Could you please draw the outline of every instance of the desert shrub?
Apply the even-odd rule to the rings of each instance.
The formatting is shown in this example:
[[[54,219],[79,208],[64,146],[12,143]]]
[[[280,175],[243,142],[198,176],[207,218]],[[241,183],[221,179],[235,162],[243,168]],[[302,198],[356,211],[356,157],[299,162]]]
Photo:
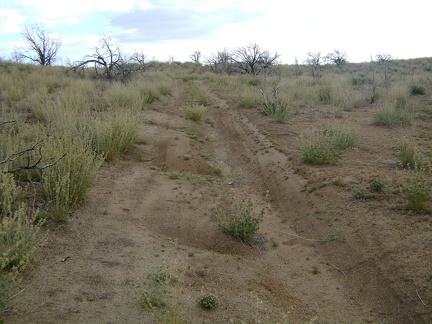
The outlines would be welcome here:
[[[87,138],[76,136],[69,131],[64,133],[50,136],[48,140],[44,142],[43,149],[44,153],[53,165],[44,171],[42,180],[45,194],[50,206],[57,214],[60,220],[64,219],[70,209],[76,207],[82,200],[86,192],[91,186],[104,159],[104,155],[95,153],[93,149],[93,142]]]
[[[202,308],[209,309],[214,309],[218,307],[218,300],[217,296],[214,295],[209,293],[207,293],[198,297],[197,302]]]
[[[206,111],[205,107],[202,105],[187,105],[182,108],[183,116],[185,119],[194,121],[195,122],[200,122],[202,119]]]
[[[13,212],[13,207],[14,203],[18,197],[21,192],[21,188],[16,185],[13,175],[11,174],[0,172],[0,221],[7,216],[11,216]]]
[[[370,185],[370,191],[374,193],[381,192],[382,192],[385,186],[384,183],[379,180],[374,180]]]
[[[10,299],[12,295],[13,285],[19,275],[28,265],[35,256],[37,251],[40,240],[39,235],[40,230],[43,225],[43,221],[36,222],[37,216],[37,212],[33,217],[24,205],[21,205],[11,214],[0,219],[0,313],[7,311],[9,306]]]
[[[264,215],[265,207],[263,207],[257,215],[254,209],[254,203],[250,200],[237,202],[232,194],[229,208],[222,210],[223,219],[220,225],[224,231],[226,233],[234,237],[238,238],[243,242],[250,242],[254,237],[258,231]]]
[[[327,104],[331,102],[332,101],[332,97],[333,91],[332,86],[329,84],[325,83],[318,86],[318,97],[320,102]]]
[[[333,145],[337,148],[342,150],[354,147],[356,145],[358,136],[359,129],[359,125],[355,122],[351,120],[334,120],[328,123],[327,123],[325,132],[331,136],[332,138]]]
[[[138,130],[140,123],[140,116],[136,110],[125,109],[111,112],[99,116],[98,120],[96,120],[94,139],[98,152],[105,155],[106,160],[111,161],[117,160],[123,152],[127,151],[136,141],[138,134]]]
[[[317,132],[310,130],[305,133],[301,134],[299,139],[300,145],[301,155],[303,162],[310,164],[317,165],[334,165],[338,164],[341,157],[341,150],[336,147],[335,148],[333,136],[331,134],[324,132]]]
[[[290,109],[288,104],[284,102],[280,101],[268,101],[263,104],[262,109],[263,113],[270,117],[275,121],[282,123],[286,122],[288,119],[290,115]]]
[[[392,103],[385,103],[380,107],[376,111],[374,115],[374,120],[377,125],[388,126],[405,125],[411,125],[415,115],[415,111],[413,107],[408,105],[408,106],[403,107],[403,103],[400,101],[395,101]]]
[[[431,171],[423,168],[418,168],[416,167],[411,170],[409,175],[406,178],[403,185],[404,192],[406,196],[408,209],[409,209],[415,212],[418,212],[426,210],[430,207],[432,200],[431,193],[432,195],[432,190]]]
[[[411,85],[410,91],[411,95],[424,95],[425,93],[425,88],[421,86],[413,85],[412,87]]]
[[[422,167],[425,163],[425,159],[422,153],[419,149],[418,146],[413,143],[405,138],[400,140],[398,144],[397,150],[397,154],[400,160],[401,166],[407,168],[413,168]]]
[[[362,190],[358,190],[353,193],[353,198],[359,200],[364,200],[366,197],[366,195],[364,191]]]

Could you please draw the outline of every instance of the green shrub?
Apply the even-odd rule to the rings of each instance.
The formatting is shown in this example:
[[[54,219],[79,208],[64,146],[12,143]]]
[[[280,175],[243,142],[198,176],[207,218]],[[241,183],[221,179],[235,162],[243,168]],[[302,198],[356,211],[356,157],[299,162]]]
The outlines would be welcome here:
[[[425,88],[421,86],[413,85],[412,87],[411,85],[410,91],[411,95],[424,95],[425,93]]]
[[[12,174],[4,173],[0,172],[0,222],[3,217],[10,216],[13,214],[13,205],[16,200],[21,192],[21,188],[16,185],[14,178]]]
[[[401,166],[405,168],[415,168],[422,167],[425,163],[425,159],[422,153],[419,149],[417,145],[414,144],[410,141],[404,138],[398,144],[398,149],[397,154],[400,160]]]
[[[385,186],[384,187],[384,183],[378,180],[374,180],[370,185],[370,191],[374,193],[381,192],[382,192]]]
[[[362,200],[366,198],[365,192],[362,190],[360,190],[353,193],[353,198],[358,200]]]
[[[405,179],[404,186],[404,191],[406,195],[408,209],[409,209],[415,212],[418,212],[426,210],[430,207],[432,199],[431,195],[432,193],[432,186],[431,175],[430,171],[419,168],[415,168],[411,170],[410,175]]]
[[[225,233],[229,234],[234,237],[239,238],[243,242],[250,242],[254,237],[258,231],[264,214],[264,206],[261,210],[258,215],[255,215],[254,206],[251,200],[236,202],[232,195],[229,209],[223,210],[223,223],[220,225],[223,229]]]
[[[92,185],[98,171],[104,160],[104,156],[94,152],[92,142],[88,139],[82,137],[78,137],[71,133],[52,135],[52,136],[44,142],[43,151],[53,165],[44,171],[42,180],[45,194],[50,206],[57,214],[60,220],[64,220],[71,209],[77,206],[82,200],[86,192]]]
[[[208,309],[214,309],[218,307],[218,300],[217,296],[214,295],[209,293],[206,293],[206,294],[199,296],[197,300],[198,304],[203,308]]]

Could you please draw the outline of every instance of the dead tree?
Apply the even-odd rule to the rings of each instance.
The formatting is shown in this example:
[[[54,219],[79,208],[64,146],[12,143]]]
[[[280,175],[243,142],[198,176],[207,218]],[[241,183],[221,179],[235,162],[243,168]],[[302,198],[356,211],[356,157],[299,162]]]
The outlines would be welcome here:
[[[231,60],[236,66],[240,72],[252,75],[258,75],[262,72],[267,69],[271,66],[277,63],[277,61],[280,56],[278,53],[270,54],[269,51],[263,51],[259,45],[255,43],[253,43],[246,46],[240,47],[231,53]]]
[[[192,53],[189,57],[192,61],[194,63],[200,63],[201,53],[200,51],[196,51]]]
[[[12,56],[17,60],[22,61],[28,60],[42,66],[48,66],[53,64],[56,60],[58,51],[61,46],[61,38],[53,38],[47,30],[40,24],[36,24],[25,28],[22,34],[27,44],[27,48],[17,48]]]
[[[227,73],[225,74],[231,75],[234,71],[231,57],[227,49],[224,49],[224,50],[210,56],[205,59],[205,63],[210,67],[211,71],[212,71],[217,74],[222,74]]]
[[[329,63],[334,64],[339,67],[346,63],[347,61],[347,55],[346,53],[335,49],[334,51],[328,54],[324,57],[324,61]]]
[[[307,52],[307,57],[305,61],[305,64],[309,66],[311,73],[311,77],[316,78],[321,77],[322,73],[321,63],[322,59],[321,52],[314,53],[312,52]]]
[[[95,53],[84,58],[85,61],[77,62],[65,72],[73,71],[83,76],[88,69],[89,66],[93,66],[93,71],[97,77],[111,81],[115,80],[119,80],[123,82],[127,81],[130,77],[132,72],[136,70],[130,65],[124,55],[116,44],[114,44],[111,36],[102,35],[100,42],[100,47],[95,47]],[[143,60],[143,57],[139,58]]]

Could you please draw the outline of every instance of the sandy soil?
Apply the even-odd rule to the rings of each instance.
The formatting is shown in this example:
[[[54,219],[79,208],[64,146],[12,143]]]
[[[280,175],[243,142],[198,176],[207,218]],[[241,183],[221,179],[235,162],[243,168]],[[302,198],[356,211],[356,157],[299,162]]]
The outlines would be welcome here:
[[[177,323],[283,323],[432,323],[432,283],[427,280],[432,272],[432,223],[430,214],[412,214],[405,209],[399,193],[395,143],[409,130],[403,128],[388,129],[372,125],[372,108],[367,105],[344,115],[360,122],[361,132],[358,148],[345,152],[339,166],[314,167],[301,164],[297,137],[307,126],[320,124],[333,114],[330,107],[321,106],[312,119],[308,114],[296,114],[288,124],[274,123],[256,110],[237,110],[209,88],[212,104],[207,111],[214,124],[188,121],[181,117],[181,106],[191,101],[182,82],[178,80],[172,94],[143,112],[140,140],[119,162],[103,165],[96,182],[82,205],[66,223],[49,229],[47,243],[20,283],[22,292],[12,300],[12,309],[6,316],[5,323],[146,323],[158,322]],[[224,233],[219,226],[221,208],[226,205],[230,192],[240,199],[250,198],[258,208],[267,190],[271,197],[257,238],[252,246],[244,244]],[[175,280],[168,284],[167,306],[154,311],[144,308],[137,298],[144,282],[162,266]],[[365,200],[352,200],[352,191],[365,190],[376,179],[383,181],[388,189]],[[206,291],[218,296],[219,307],[210,311],[199,308],[195,300]],[[220,176],[214,171],[223,170]]]

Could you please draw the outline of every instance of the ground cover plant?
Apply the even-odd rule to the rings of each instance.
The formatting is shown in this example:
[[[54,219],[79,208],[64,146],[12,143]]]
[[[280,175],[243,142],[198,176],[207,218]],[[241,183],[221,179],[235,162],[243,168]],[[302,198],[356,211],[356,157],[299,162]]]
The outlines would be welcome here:
[[[283,319],[290,322],[427,322],[431,314],[427,305],[432,301],[430,258],[432,198],[431,154],[432,80],[430,59],[393,61],[392,69],[384,71],[376,62],[362,64],[322,65],[314,72],[309,65],[278,65],[254,75],[240,74],[226,66],[224,71],[200,64],[149,62],[144,70],[121,81],[96,78],[89,69],[84,76],[64,72],[61,66],[41,67],[0,61],[0,306],[5,322],[51,322],[60,319],[78,323],[84,315],[88,321],[174,322],[251,322],[278,323]]]

